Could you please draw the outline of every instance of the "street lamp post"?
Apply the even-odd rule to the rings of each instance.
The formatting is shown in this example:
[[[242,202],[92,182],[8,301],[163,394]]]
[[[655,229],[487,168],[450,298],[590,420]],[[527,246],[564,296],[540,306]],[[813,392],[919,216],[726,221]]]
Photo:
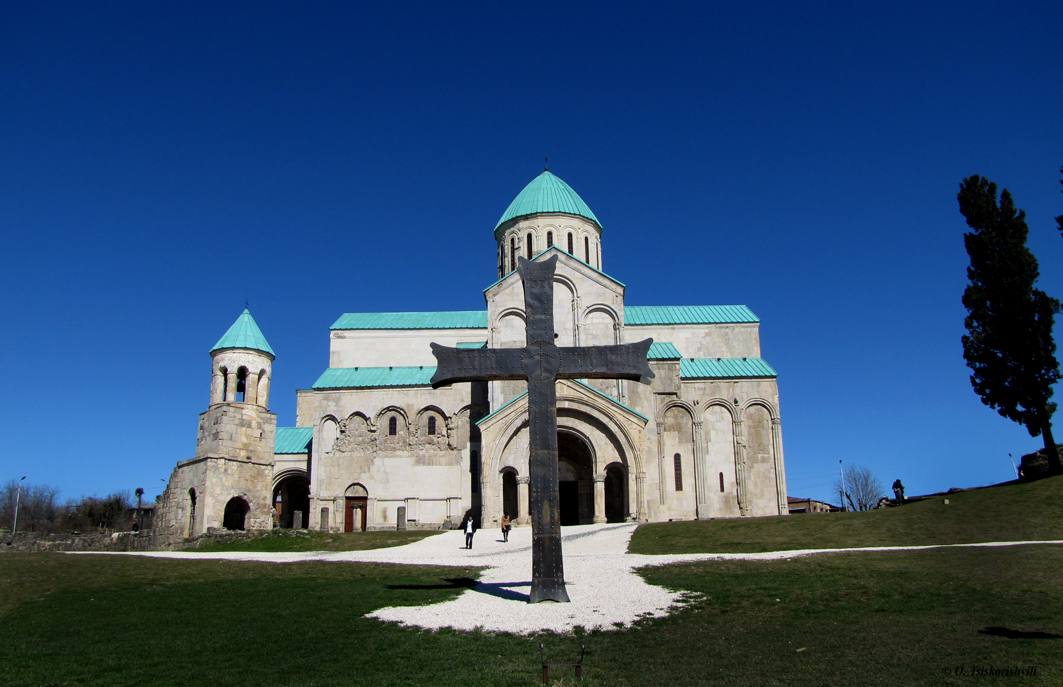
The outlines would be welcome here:
[[[842,508],[843,512],[848,511],[848,508],[846,504],[847,495],[845,487],[845,482],[844,473],[842,465],[842,460],[839,460],[839,468],[841,476],[842,498]]]
[[[26,476],[23,476],[19,481],[16,493],[16,501],[13,521],[12,532],[12,537],[13,539],[17,531],[17,519],[19,507],[20,499],[21,487],[22,481],[26,480]]]

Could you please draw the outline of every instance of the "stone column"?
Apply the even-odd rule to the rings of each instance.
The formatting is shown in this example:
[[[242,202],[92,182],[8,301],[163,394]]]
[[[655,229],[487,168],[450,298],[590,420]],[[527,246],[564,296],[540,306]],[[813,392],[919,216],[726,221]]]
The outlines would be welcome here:
[[[779,504],[779,515],[789,515],[786,488],[785,471],[783,457],[781,435],[781,421],[777,418],[772,418],[772,434],[774,461],[777,485],[777,493]]]
[[[694,420],[693,425],[693,455],[695,470],[696,515],[700,519],[710,519],[708,501],[708,477],[704,457],[703,434],[703,425],[702,421]]]
[[[647,510],[645,488],[646,473],[641,471],[636,474],[636,505],[635,520],[638,522],[644,522],[648,520],[648,515]]]
[[[258,375],[248,371],[245,381],[245,402],[255,404],[257,404],[258,390]]]
[[[657,459],[659,476],[659,503],[662,510],[661,512],[662,516],[667,503],[667,485],[666,462],[664,454],[663,438],[664,426],[664,422],[656,421],[657,439]]]
[[[236,397],[238,380],[237,379],[237,373],[234,369],[227,372],[227,378],[226,391],[224,401],[227,402],[235,402]]]
[[[747,483],[746,466],[744,446],[743,425],[741,420],[733,421],[735,449],[735,456],[737,472],[736,476],[738,483],[737,494],[740,511],[740,515],[744,516],[749,515],[749,503],[747,493]]]
[[[519,525],[526,525],[531,521],[528,514],[530,483],[530,477],[524,476],[517,477],[518,491],[518,516],[516,522]]]
[[[269,391],[269,385],[270,379],[268,374],[262,377],[258,385],[257,394],[258,399],[257,401],[258,405],[268,409]]]
[[[606,523],[607,519],[605,513],[605,488],[606,472],[593,474],[594,490],[594,510],[593,523]]]
[[[212,382],[210,398],[210,405],[214,405],[223,401],[222,389],[224,384],[224,374],[223,376],[219,370],[212,375]]]

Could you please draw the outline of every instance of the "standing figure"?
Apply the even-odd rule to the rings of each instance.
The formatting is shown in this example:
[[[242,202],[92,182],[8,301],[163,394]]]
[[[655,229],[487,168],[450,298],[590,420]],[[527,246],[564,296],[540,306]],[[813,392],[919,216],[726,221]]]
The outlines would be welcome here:
[[[473,519],[471,515],[468,515],[465,523],[466,549],[472,549],[473,537],[475,529]]]
[[[893,483],[892,487],[898,504],[904,504],[904,488],[900,480],[898,479]]]
[[[504,514],[501,523],[501,528],[503,536],[503,542],[508,542],[508,538],[511,527],[511,519],[508,514]]]

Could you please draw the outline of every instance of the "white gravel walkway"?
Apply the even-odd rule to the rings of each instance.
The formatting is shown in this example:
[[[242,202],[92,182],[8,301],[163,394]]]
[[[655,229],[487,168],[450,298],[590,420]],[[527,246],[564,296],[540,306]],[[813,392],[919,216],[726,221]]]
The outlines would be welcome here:
[[[477,531],[472,551],[464,549],[464,533],[453,530],[401,547],[351,552],[256,553],[150,552],[123,554],[168,558],[245,560],[283,563],[304,561],[371,562],[425,565],[486,567],[476,587],[461,593],[455,600],[427,606],[382,608],[368,615],[381,620],[433,629],[447,627],[463,630],[476,629],[524,634],[547,630],[565,633],[578,626],[588,629],[626,627],[640,618],[664,616],[687,600],[684,594],[647,584],[634,570],[644,566],[708,560],[772,560],[832,552],[912,550],[941,548],[945,546],[880,547],[802,550],[749,554],[638,555],[625,553],[636,524],[572,526],[563,529],[564,564],[567,588],[572,604],[527,604],[531,567],[531,528],[514,528],[508,543],[503,543],[498,529]],[[1031,542],[1000,542],[949,546],[997,547],[1030,544],[1063,544],[1063,540]]]

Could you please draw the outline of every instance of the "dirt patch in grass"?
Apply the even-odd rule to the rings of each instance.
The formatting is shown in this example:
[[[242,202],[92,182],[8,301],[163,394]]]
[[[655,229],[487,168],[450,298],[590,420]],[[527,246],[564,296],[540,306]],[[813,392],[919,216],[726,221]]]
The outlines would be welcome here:
[[[804,549],[947,544],[1029,540],[1063,540],[1063,476],[1030,483],[1005,485],[956,493],[894,508],[862,512],[648,524],[640,526],[633,535],[629,548],[630,552],[649,554],[676,553],[741,553]]]
[[[224,552],[235,551],[258,552],[337,551],[358,551],[399,546],[416,542],[430,536],[439,535],[440,531],[379,531],[355,533],[329,533],[301,530],[275,530],[270,532],[245,538],[223,539],[203,544],[191,550],[207,552]]]

